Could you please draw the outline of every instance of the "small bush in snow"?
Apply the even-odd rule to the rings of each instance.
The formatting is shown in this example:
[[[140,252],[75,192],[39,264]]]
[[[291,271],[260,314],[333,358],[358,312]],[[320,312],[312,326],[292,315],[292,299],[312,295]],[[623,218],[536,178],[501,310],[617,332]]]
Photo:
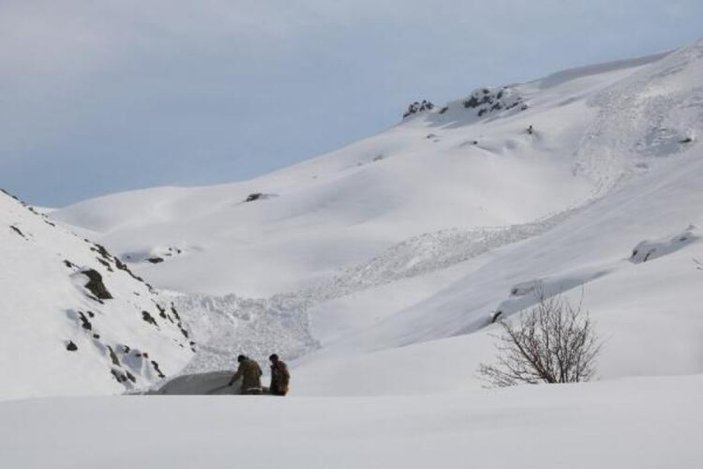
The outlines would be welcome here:
[[[600,350],[600,344],[588,313],[579,305],[575,307],[564,298],[559,296],[547,298],[540,292],[540,301],[536,306],[521,315],[514,322],[498,321],[503,331],[497,338],[497,363],[492,365],[480,364],[479,374],[490,386],[505,387],[525,383],[529,384],[548,383],[562,383],[588,381],[595,375],[595,362]]]

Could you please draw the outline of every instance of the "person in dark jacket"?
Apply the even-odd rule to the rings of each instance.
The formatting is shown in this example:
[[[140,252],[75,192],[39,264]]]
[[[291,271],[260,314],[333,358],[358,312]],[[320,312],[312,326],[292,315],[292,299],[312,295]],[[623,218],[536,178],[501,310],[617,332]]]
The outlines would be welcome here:
[[[242,380],[241,390],[241,394],[261,394],[262,390],[260,378],[262,374],[261,369],[257,362],[243,355],[239,355],[237,359],[239,364],[238,368],[236,372],[229,381],[228,386],[232,386],[234,382],[240,379]]]
[[[289,388],[290,376],[287,366],[284,362],[279,359],[278,355],[274,353],[269,357],[271,364],[271,376],[270,391],[271,395],[284,396],[287,394]]]

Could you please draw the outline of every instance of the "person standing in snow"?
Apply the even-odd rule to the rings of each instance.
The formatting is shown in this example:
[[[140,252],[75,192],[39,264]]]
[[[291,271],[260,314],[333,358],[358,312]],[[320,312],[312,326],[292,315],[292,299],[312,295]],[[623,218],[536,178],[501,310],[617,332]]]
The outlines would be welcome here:
[[[241,394],[246,394],[253,395],[262,393],[262,390],[260,378],[262,374],[261,369],[257,362],[243,355],[239,355],[237,359],[239,365],[236,372],[229,381],[228,386],[232,386],[235,381],[242,379]]]
[[[289,386],[290,376],[287,365],[279,359],[278,355],[274,353],[269,358],[271,365],[271,375],[270,392],[272,395],[283,396],[287,394]]]

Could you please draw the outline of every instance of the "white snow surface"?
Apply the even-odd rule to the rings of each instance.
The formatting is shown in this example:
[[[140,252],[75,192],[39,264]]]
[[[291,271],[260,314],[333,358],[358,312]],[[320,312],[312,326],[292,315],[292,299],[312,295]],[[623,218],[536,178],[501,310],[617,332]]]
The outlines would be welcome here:
[[[193,356],[190,343],[181,330],[183,326],[165,298],[118,266],[114,258],[99,246],[55,225],[48,218],[5,193],[0,191],[0,258],[3,264],[0,274],[0,342],[3,352],[0,356],[0,399],[58,395],[95,394],[114,394],[160,381],[160,374],[168,375],[179,371]],[[83,272],[91,269],[99,274],[112,299],[98,299],[85,287],[89,279]],[[145,311],[153,318],[154,324],[143,321]],[[68,350],[69,342],[76,346],[75,350]]]
[[[28,423],[19,432],[0,424],[0,450],[18,466],[82,467],[140,465],[147,467],[271,467],[424,467],[437,464],[490,467],[700,467],[703,408],[698,402],[703,385],[703,152],[698,141],[703,130],[703,41],[666,54],[561,72],[531,83],[481,88],[456,101],[413,114],[391,129],[342,149],[250,181],[198,188],[165,187],[110,195],[51,212],[50,219],[99,242],[160,290],[160,301],[173,302],[198,346],[195,356],[179,355],[168,364],[168,374],[182,374],[164,386],[156,382],[149,392],[172,394],[233,394],[224,384],[239,352],[260,360],[277,351],[292,369],[291,396],[284,398],[237,396],[135,396],[115,398],[54,399],[0,403],[0,421],[10,422],[22,415]],[[564,295],[589,311],[602,342],[597,383],[484,390],[475,370],[495,358],[495,313],[508,320],[536,303],[536,292]],[[99,370],[86,370],[86,377],[104,373],[106,388],[59,392],[50,387],[44,394],[86,394],[121,390],[105,371],[105,354]],[[81,331],[59,314],[51,337]],[[7,292],[37,273],[4,274],[15,281]],[[35,381],[10,393],[10,397],[31,396]],[[78,284],[70,294],[91,305]],[[21,266],[15,247],[3,258]],[[60,341],[51,352],[71,359]],[[15,345],[27,339],[26,331],[8,338]],[[66,362],[45,367],[64,373]],[[32,452],[38,445],[51,451]]]
[[[256,468],[287,467],[292,469],[399,468],[456,467],[562,469],[616,468],[621,469],[699,469],[701,458],[700,438],[703,421],[700,399],[703,377],[686,377],[637,379],[582,385],[529,386],[496,391],[479,391],[433,396],[354,398],[271,398],[251,396],[191,396],[61,398],[0,402],[0,444],[4,466],[29,469],[148,468],[152,469],[205,468]],[[3,423],[22,421],[18,427]]]

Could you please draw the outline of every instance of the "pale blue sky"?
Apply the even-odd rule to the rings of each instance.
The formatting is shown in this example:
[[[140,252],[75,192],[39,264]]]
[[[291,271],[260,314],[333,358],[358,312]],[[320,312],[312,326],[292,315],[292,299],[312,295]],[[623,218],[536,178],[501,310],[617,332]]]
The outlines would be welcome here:
[[[32,203],[59,206],[105,193],[159,185],[196,185],[241,180],[323,153],[396,124],[408,102],[426,97],[437,103],[459,98],[479,86],[504,84],[530,80],[565,68],[650,54],[689,44],[703,35],[703,3],[699,0],[494,0],[488,1],[324,0],[187,0],[0,0],[0,185]]]

